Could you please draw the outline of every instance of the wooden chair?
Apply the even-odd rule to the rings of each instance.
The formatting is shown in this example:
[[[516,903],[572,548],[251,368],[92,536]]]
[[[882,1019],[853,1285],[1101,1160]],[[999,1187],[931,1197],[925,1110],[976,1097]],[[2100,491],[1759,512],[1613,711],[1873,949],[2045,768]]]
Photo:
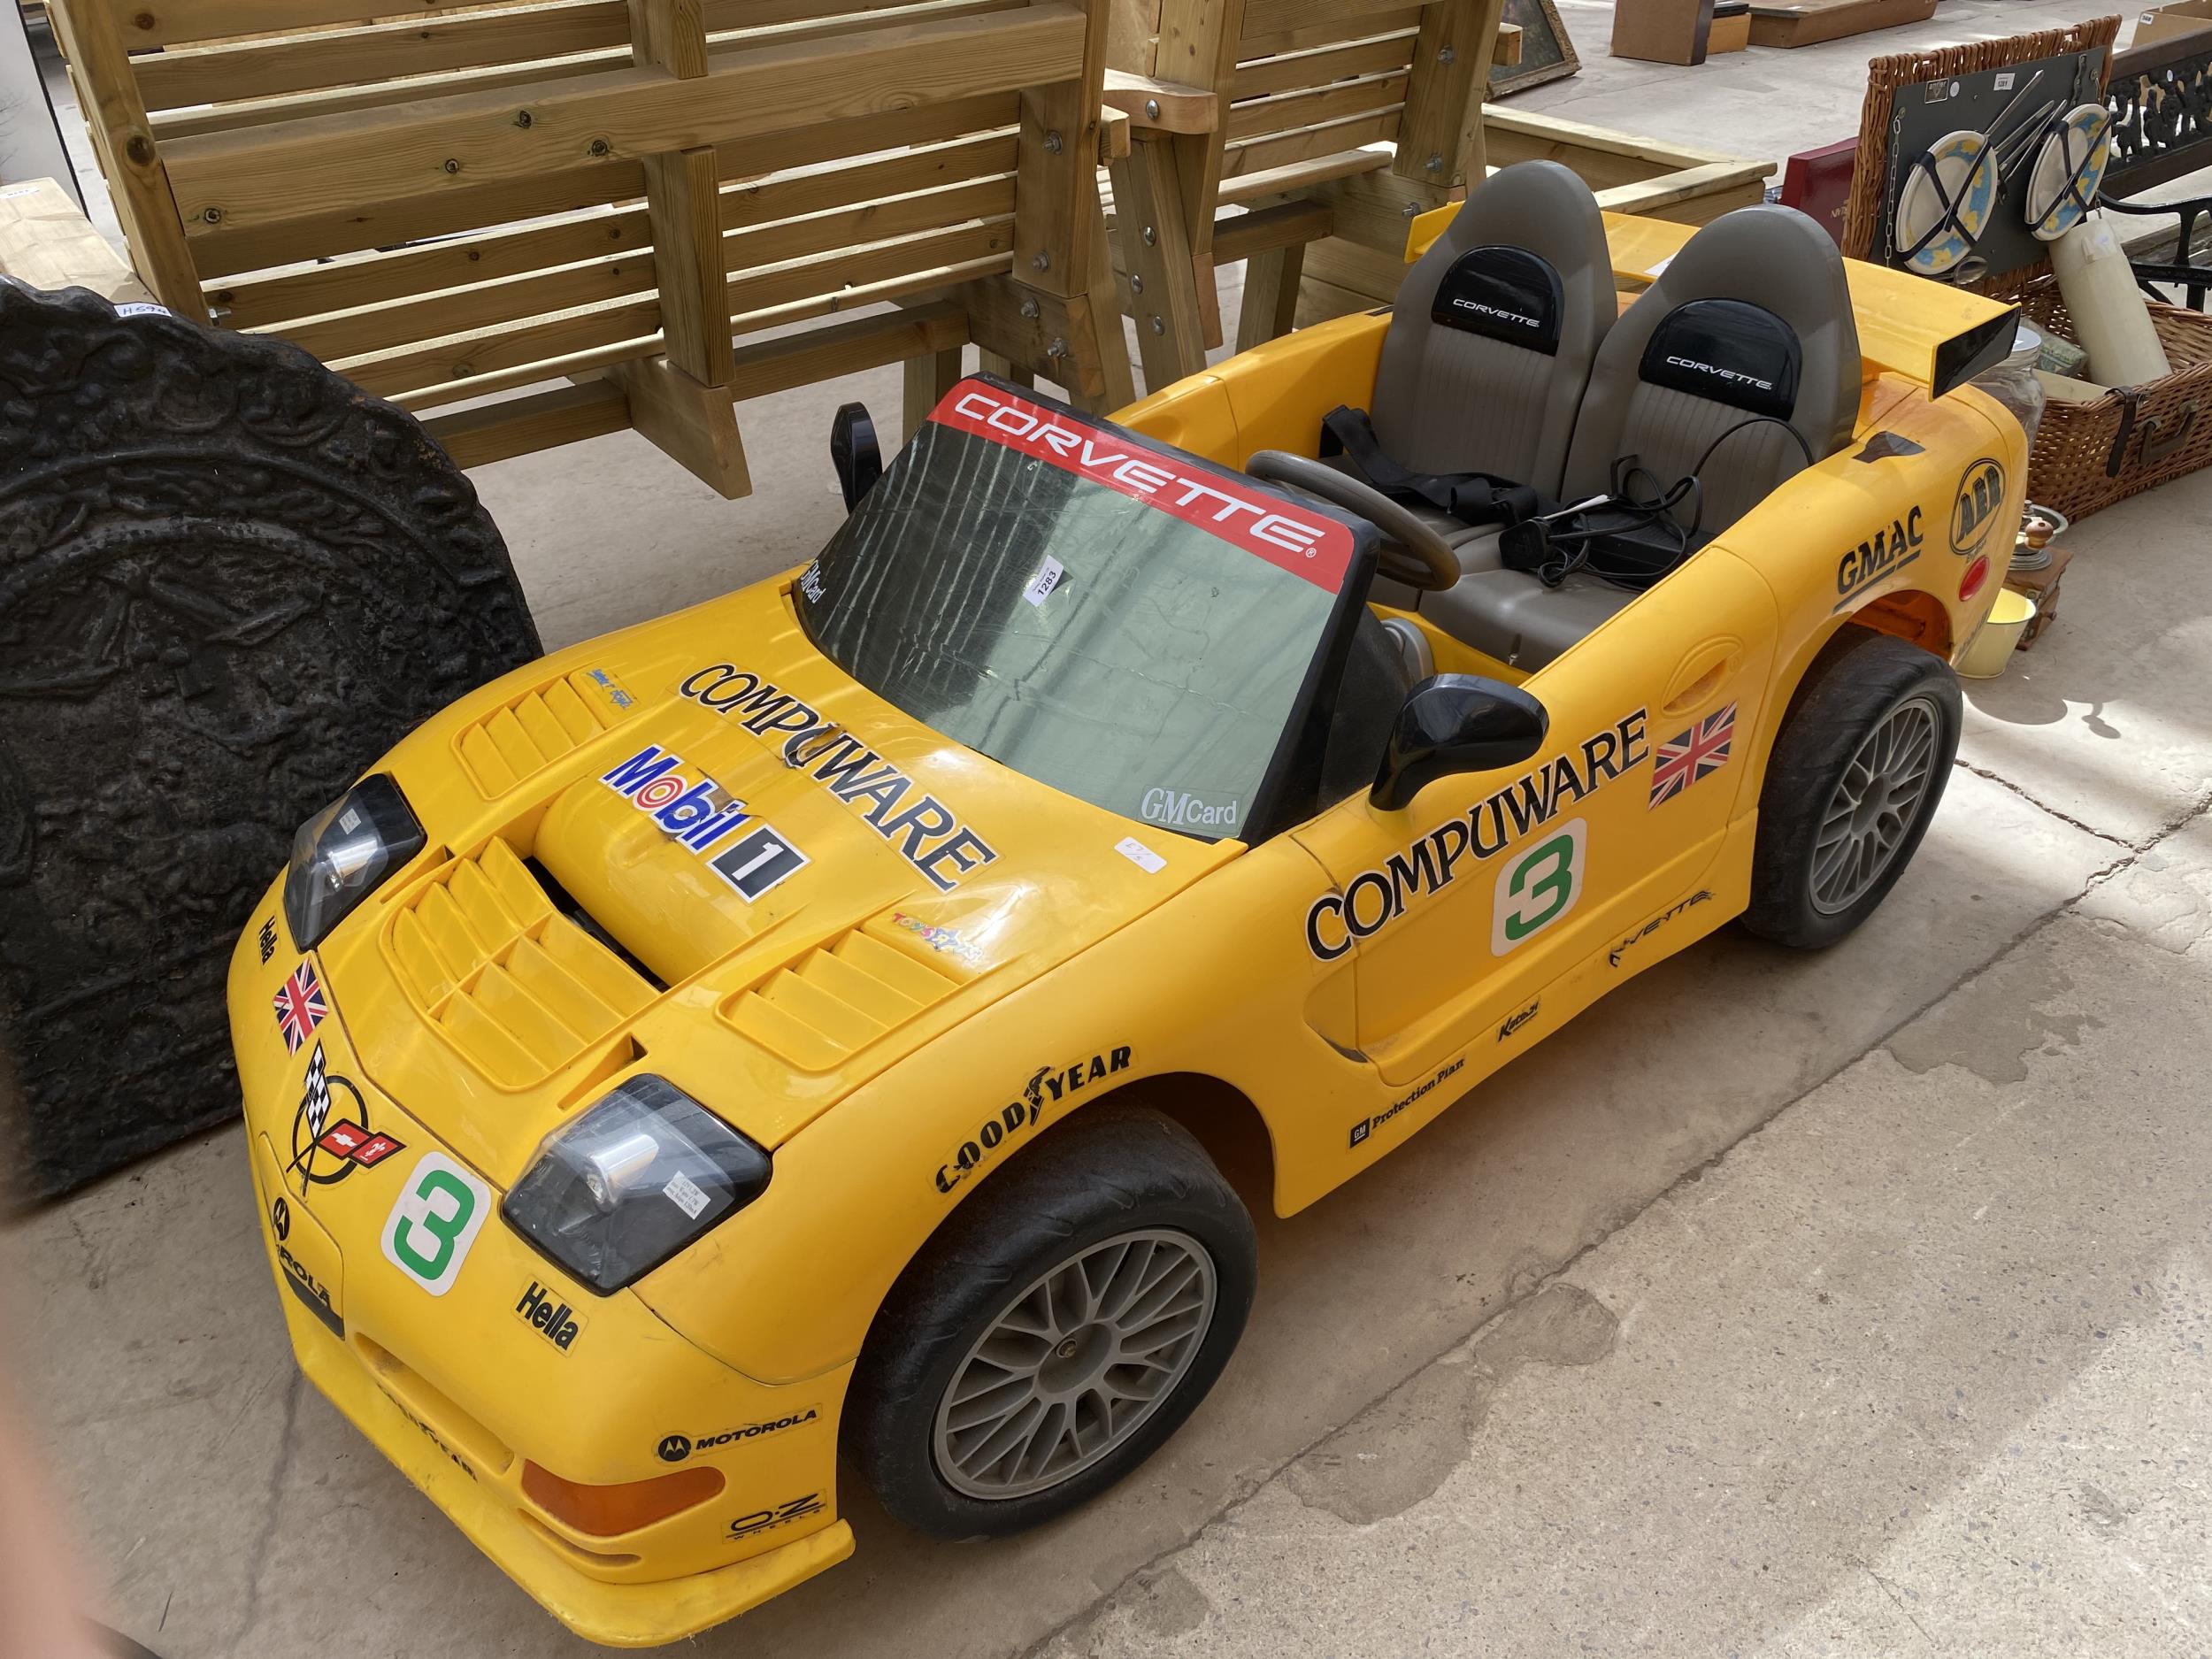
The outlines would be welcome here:
[[[1759,199],[1768,163],[1657,145],[1619,134],[1483,104],[1489,65],[1519,61],[1520,30],[1500,21],[1502,0],[1118,0],[1110,40],[1106,97],[1131,118],[1131,154],[1111,167],[1118,254],[1148,386],[1157,388],[1202,365],[1204,349],[1222,343],[1216,272],[1240,260],[1247,266],[1237,346],[1243,349],[1306,322],[1388,301],[1404,268],[1406,229],[1412,219],[1452,199],[1491,167],[1543,155],[1561,159],[1594,184],[1607,209],[1700,219]]]
[[[750,489],[734,403],[891,362],[910,362],[910,403],[949,381],[969,342],[1010,368],[1056,381],[1092,409],[1127,402],[1130,380],[1097,197],[1096,172],[1125,124],[1101,110],[1107,0],[512,0],[459,5],[432,0],[404,20],[358,25],[359,0],[53,0],[55,22],[141,275],[172,310],[292,340],[365,388],[419,412],[465,465],[634,426],[727,496]]]

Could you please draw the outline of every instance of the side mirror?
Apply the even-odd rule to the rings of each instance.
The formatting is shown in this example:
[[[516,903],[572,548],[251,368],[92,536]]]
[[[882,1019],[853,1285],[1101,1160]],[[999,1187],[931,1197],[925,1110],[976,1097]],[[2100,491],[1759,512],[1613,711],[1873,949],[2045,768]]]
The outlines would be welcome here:
[[[1542,747],[1548,727],[1548,711],[1535,697],[1499,681],[1470,675],[1435,675],[1412,688],[1400,710],[1369,800],[1384,811],[1402,810],[1429,783],[1442,777],[1515,765],[1533,757]]]
[[[864,403],[855,402],[840,406],[833,418],[830,441],[831,458],[841,488],[845,505],[849,512],[873,486],[883,472],[881,454],[873,423]]]

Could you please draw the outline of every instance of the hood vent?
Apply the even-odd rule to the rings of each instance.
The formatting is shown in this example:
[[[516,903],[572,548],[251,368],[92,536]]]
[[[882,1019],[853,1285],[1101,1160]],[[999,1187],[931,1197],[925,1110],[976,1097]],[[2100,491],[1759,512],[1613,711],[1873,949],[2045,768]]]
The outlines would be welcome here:
[[[813,1073],[832,1071],[874,1041],[950,995],[970,977],[942,959],[925,960],[864,929],[856,929],[811,951],[725,1003],[722,1016],[731,1025],[795,1069]]]
[[[511,847],[495,838],[477,857],[455,859],[434,875],[393,918],[387,939],[400,984],[416,1008],[476,1070],[499,1088],[521,1089],[541,1083],[634,1018],[653,999],[652,988],[611,952],[557,911]]]
[[[454,743],[463,770],[487,800],[497,798],[627,718],[636,702],[607,670],[583,670],[534,688],[459,733]]]

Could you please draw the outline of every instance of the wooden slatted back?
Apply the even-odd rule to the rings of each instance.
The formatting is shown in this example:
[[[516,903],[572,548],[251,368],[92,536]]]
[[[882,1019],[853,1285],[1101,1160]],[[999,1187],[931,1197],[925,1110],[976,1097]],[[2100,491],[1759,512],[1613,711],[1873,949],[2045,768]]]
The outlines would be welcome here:
[[[764,385],[732,340],[883,300],[1012,280],[1043,301],[1041,319],[1006,355],[1033,357],[1026,336],[1088,325],[1106,0],[518,0],[423,6],[403,19],[360,24],[358,0],[54,0],[58,27],[141,272],[171,308],[296,342],[367,388],[419,411],[559,377],[607,371],[631,400],[700,387],[730,398]],[[804,362],[780,341],[768,354],[785,367]],[[664,357],[679,377],[636,378]],[[716,481],[743,488],[741,459]],[[708,396],[695,417],[718,422]]]

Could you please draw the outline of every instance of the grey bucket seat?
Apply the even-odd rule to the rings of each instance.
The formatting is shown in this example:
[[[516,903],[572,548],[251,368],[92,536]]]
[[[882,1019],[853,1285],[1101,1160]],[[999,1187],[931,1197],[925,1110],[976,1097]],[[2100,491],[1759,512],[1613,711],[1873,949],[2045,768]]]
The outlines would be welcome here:
[[[1859,406],[1863,365],[1843,264],[1836,246],[1812,219],[1793,209],[1763,204],[1733,211],[1699,230],[1606,335],[1589,379],[1562,479],[1561,498],[1570,502],[1609,491],[1618,458],[1633,456],[1646,476],[1639,487],[1655,495],[1701,465],[1697,529],[1709,535],[1724,529],[1812,458],[1821,461],[1849,442]],[[1453,589],[1427,596],[1422,614],[1447,632],[1498,659],[1532,670],[1548,664],[1633,600],[1635,594],[1581,572],[1553,589],[1523,571],[1475,568]],[[1676,511],[1687,525],[1691,502]]]
[[[1530,161],[1504,168],[1472,190],[1443,234],[1409,269],[1398,291],[1379,363],[1371,411],[1373,433],[1386,457],[1413,473],[1449,475],[1477,473],[1532,488],[1542,497],[1556,495],[1590,366],[1618,311],[1601,216],[1589,186],[1558,162]],[[1414,507],[1456,544],[1489,535],[1437,508]],[[1363,470],[1348,456],[1330,463],[1358,476]]]

